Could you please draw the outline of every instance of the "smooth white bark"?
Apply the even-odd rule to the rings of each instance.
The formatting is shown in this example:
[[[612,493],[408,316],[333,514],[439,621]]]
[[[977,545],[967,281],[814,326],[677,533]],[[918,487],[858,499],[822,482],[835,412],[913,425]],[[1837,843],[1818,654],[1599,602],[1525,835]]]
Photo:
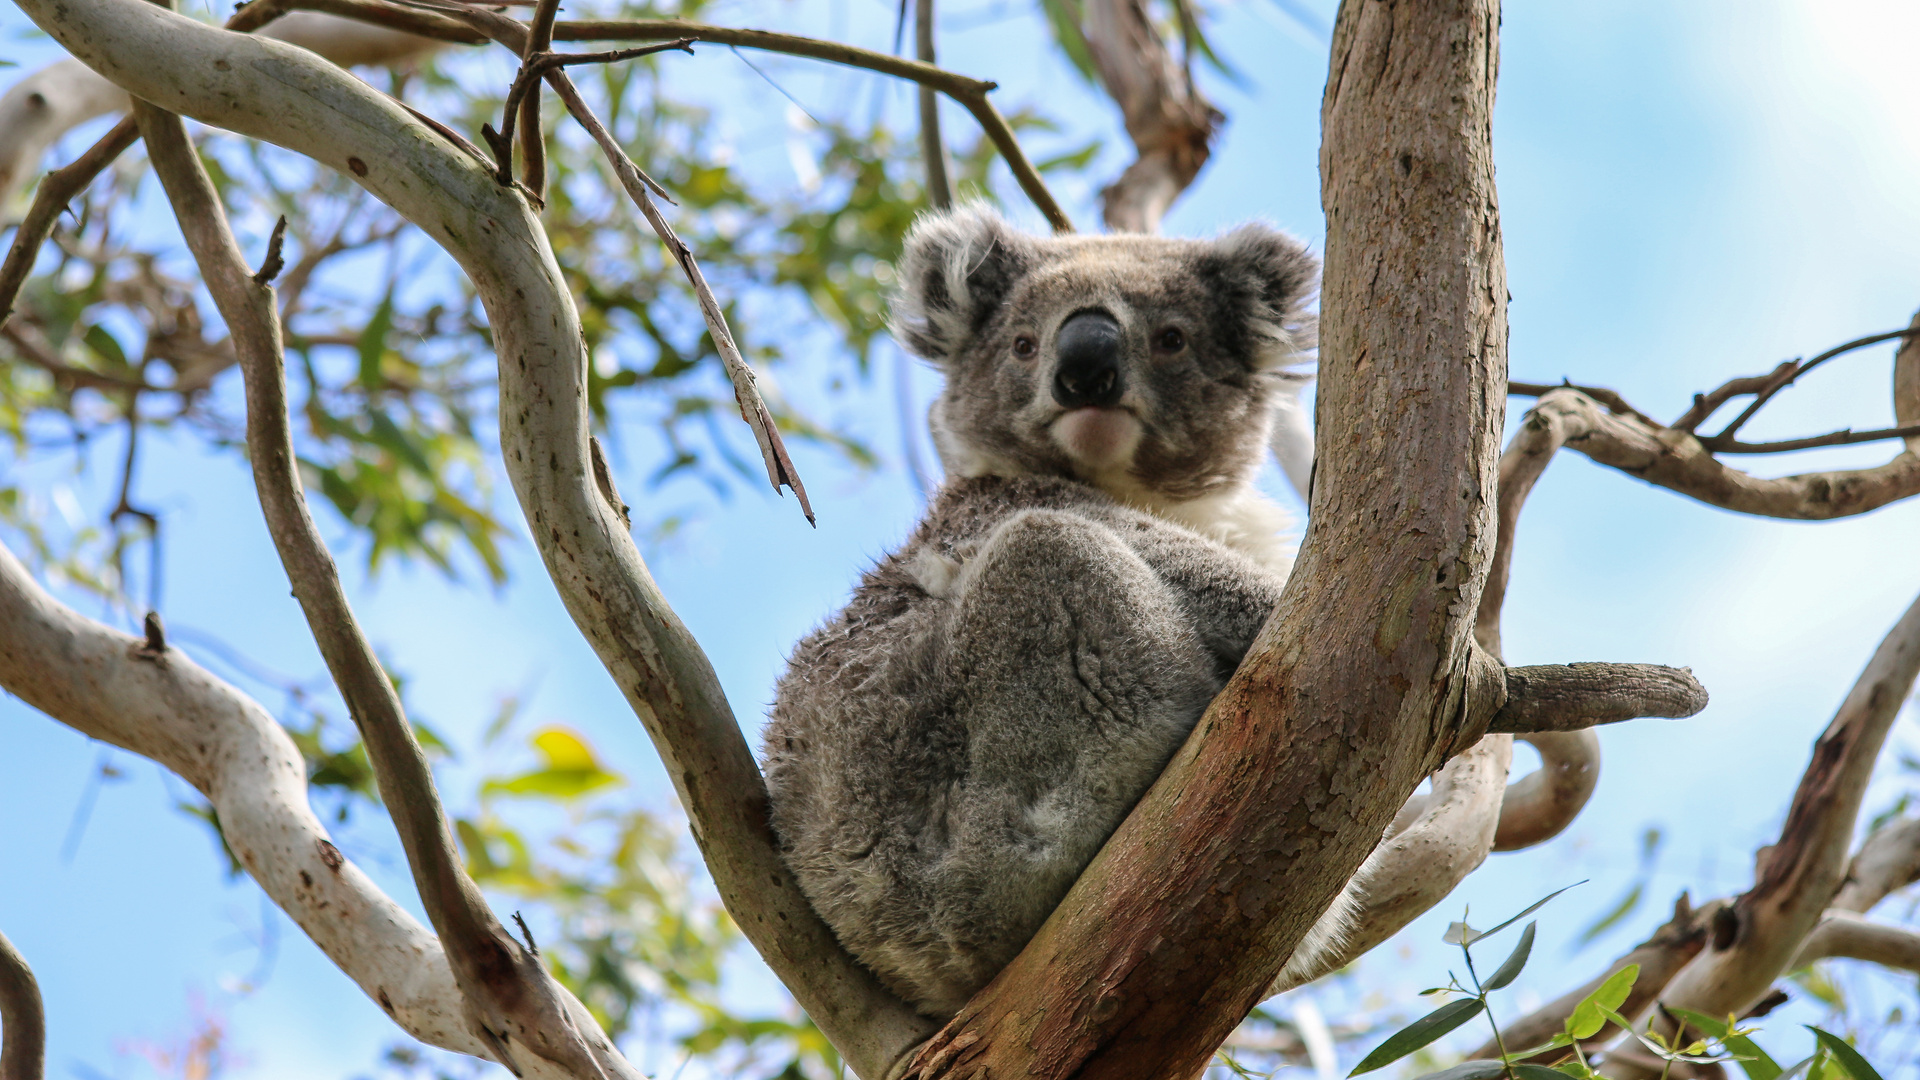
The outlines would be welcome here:
[[[36,178],[47,151],[65,133],[95,117],[129,109],[127,93],[79,61],[69,57],[26,75],[0,96],[0,209],[6,206]],[[445,43],[361,22],[308,12],[293,12],[279,18],[259,33],[312,51],[341,66],[387,65],[414,59]]]
[[[1846,910],[1834,908],[1828,910],[1822,919],[1808,935],[1789,967],[1791,971],[1826,958],[1846,958],[1860,960],[1909,971],[1920,972],[1920,935],[1910,929],[1878,923]]]
[[[210,800],[230,849],[263,889],[333,961],[410,1034],[434,1046],[482,1057],[485,1052],[461,1021],[459,994],[437,939],[342,855],[308,805],[305,765],[287,733],[259,704],[194,663],[177,648],[155,656],[138,639],[79,615],[42,590],[12,554],[0,547],[0,686],[73,729],[165,765]]]

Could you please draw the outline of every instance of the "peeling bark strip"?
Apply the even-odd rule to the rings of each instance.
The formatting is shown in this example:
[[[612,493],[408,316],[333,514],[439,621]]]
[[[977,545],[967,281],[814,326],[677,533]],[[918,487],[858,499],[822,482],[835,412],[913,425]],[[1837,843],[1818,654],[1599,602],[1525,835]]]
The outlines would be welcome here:
[[[21,7],[69,50],[147,102],[294,150],[344,173],[351,157],[367,166],[356,180],[448,250],[471,277],[488,313],[500,359],[502,447],[505,464],[545,563],[571,614],[653,736],[731,916],[857,1073],[872,1079],[931,1028],[850,959],[788,880],[766,823],[764,786],[707,659],[656,588],[622,524],[591,478],[585,398],[587,363],[576,314],[538,222],[518,195],[495,184],[489,167],[467,156],[367,84],[307,52],[277,42],[214,29],[139,0],[23,0]],[[278,865],[247,864],[256,877],[292,874],[310,843]],[[369,993],[408,986],[405,978],[362,985]],[[354,925],[342,947],[350,955],[367,926]]]
[[[1412,789],[1451,752],[1474,744],[1502,693],[1497,665],[1472,649],[1473,613],[1493,546],[1492,493],[1505,381],[1505,284],[1489,147],[1497,14],[1487,0],[1388,4],[1374,0],[1342,4],[1324,110],[1323,190],[1329,218],[1321,364],[1321,448],[1315,506],[1299,563],[1262,638],[1174,761],[1024,952],[921,1051],[908,1076],[1175,1078],[1195,1075],[1265,990],[1305,931],[1355,871]]]

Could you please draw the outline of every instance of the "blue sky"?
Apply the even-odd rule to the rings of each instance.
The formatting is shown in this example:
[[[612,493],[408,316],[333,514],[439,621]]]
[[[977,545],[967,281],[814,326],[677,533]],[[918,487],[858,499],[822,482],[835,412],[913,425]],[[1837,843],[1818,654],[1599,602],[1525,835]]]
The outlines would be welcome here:
[[[1611,385],[1652,415],[1677,416],[1693,393],[1864,333],[1901,326],[1920,303],[1920,67],[1910,63],[1920,12],[1907,3],[1531,3],[1506,8],[1495,144],[1511,291],[1514,377]],[[1639,660],[1691,665],[1714,695],[1708,711],[1690,722],[1646,721],[1605,730],[1600,791],[1568,834],[1529,852],[1494,857],[1451,900],[1362,964],[1363,991],[1330,993],[1324,1008],[1403,1001],[1446,978],[1439,929],[1465,905],[1501,916],[1566,883],[1595,878],[1543,912],[1542,941],[1517,997],[1554,997],[1632,943],[1682,887],[1698,900],[1744,887],[1754,849],[1775,831],[1809,748],[1880,636],[1920,590],[1920,503],[1817,526],[1750,519],[1703,507],[1566,453],[1535,491],[1522,522],[1505,625],[1509,661]],[[99,748],[10,698],[0,702],[8,769],[0,786],[0,926],[36,964],[51,1014],[49,1075],[141,1075],[116,1045],[175,1036],[199,993],[225,1011],[248,1076],[343,1077],[365,1069],[397,1032],[250,886],[228,884],[204,829],[170,808],[180,785],[126,754],[113,758],[128,780],[101,789],[78,853],[63,861],[62,846]],[[842,600],[859,570],[906,534],[919,502],[898,466],[859,476],[818,455],[800,455],[821,523],[809,531],[791,502],[748,491],[718,506],[653,564],[664,590],[710,653],[744,726],[755,731],[787,647]],[[512,550],[517,584],[500,595],[454,589],[423,571],[348,576],[369,634],[414,678],[420,714],[470,743],[502,694],[532,687],[531,718],[576,726],[662,807],[672,799],[641,729],[572,627],[525,543]],[[1169,219],[1168,232],[1202,234],[1262,216],[1319,243],[1317,126],[1326,45],[1268,0],[1246,0],[1219,10],[1213,40],[1244,77],[1238,85],[1208,75],[1210,90],[1231,119],[1208,169]],[[167,619],[217,634],[285,672],[321,670],[261,526],[248,477],[232,462],[174,443],[145,463],[142,486],[169,514]],[[1026,5],[952,4],[942,61],[1001,84],[1001,108],[1037,101],[1084,133],[1117,134],[1109,108],[1048,53]],[[1890,348],[1833,363],[1762,414],[1755,438],[1885,425]],[[722,132],[743,159],[791,174],[789,146],[766,133],[787,102],[722,50],[697,59]],[[888,45],[892,4],[879,0],[769,7],[726,4],[713,18]],[[1621,895],[1645,827],[1668,834],[1646,905],[1628,923],[1577,955],[1571,938]],[[876,91],[871,78],[771,58],[758,63],[807,106],[831,112]],[[898,445],[888,375],[837,405],[885,451]],[[1883,461],[1892,449],[1880,444],[1751,462],[1768,475]],[[395,895],[412,896],[390,841],[363,827],[358,855]],[[32,66],[50,55],[13,9],[0,14],[0,57]],[[266,986],[241,999],[222,990],[255,970],[262,919],[277,927],[278,951]],[[1090,187],[1062,192],[1079,222],[1094,221]],[[631,502],[644,498],[642,450],[620,484]],[[741,994],[764,1000],[765,980],[741,960]],[[937,388],[932,372],[912,369],[910,389],[921,400]],[[1900,787],[1891,774],[1876,785],[1869,811]],[[97,512],[100,491],[80,485],[77,506]],[[966,114],[952,111],[948,129],[972,137]],[[1894,739],[1914,743],[1911,709]],[[1331,24],[1329,2],[1302,5]],[[782,376],[804,397],[804,370]]]

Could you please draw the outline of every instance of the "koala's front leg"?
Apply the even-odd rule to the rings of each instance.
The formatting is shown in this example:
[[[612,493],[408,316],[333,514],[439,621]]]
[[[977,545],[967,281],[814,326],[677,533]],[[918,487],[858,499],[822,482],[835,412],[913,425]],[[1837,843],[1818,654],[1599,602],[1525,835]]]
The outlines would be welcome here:
[[[949,806],[945,856],[934,865],[945,880],[928,893],[942,899],[934,917],[950,940],[988,953],[988,976],[1023,946],[1176,750],[1221,684],[1216,664],[1188,619],[1184,602],[1108,525],[1067,511],[1027,510],[996,527],[952,582],[942,678],[966,736],[966,764]]]
[[[1236,669],[1276,606],[1286,580],[1236,551],[1175,526],[1145,520],[1121,532],[1128,544],[1178,599],[1190,622],[1218,663],[1223,681]]]

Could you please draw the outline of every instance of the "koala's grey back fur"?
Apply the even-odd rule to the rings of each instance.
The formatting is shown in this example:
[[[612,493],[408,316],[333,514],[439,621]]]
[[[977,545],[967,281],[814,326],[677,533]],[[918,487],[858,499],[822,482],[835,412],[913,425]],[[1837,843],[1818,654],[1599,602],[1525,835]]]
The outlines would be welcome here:
[[[1239,663],[1277,601],[1290,563],[1281,514],[1252,490],[1275,396],[1287,392],[1283,367],[1313,332],[1303,307],[1316,282],[1315,262],[1295,240],[1254,225],[1209,242],[1136,237],[1038,238],[1014,232],[989,211],[969,207],[917,224],[901,257],[895,335],[948,377],[932,421],[950,478],[907,543],[864,576],[848,606],[797,646],[779,686],[763,749],[774,827],[802,890],[852,954],[927,1014],[949,1016],[1017,954],[1155,778]],[[1115,396],[1095,407],[1061,405],[1062,325],[1091,311],[1109,327]],[[1310,944],[1322,949],[1344,915],[1336,911]]]

